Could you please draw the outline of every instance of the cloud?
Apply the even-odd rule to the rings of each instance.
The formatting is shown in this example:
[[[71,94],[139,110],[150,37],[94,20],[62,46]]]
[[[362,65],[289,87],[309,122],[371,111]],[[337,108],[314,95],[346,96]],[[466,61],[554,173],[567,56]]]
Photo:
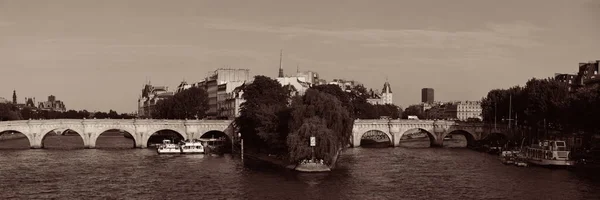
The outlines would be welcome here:
[[[356,42],[363,46],[368,47],[409,48],[446,49],[485,48],[492,46],[499,46],[525,48],[542,45],[532,36],[538,31],[543,30],[531,24],[521,22],[517,22],[509,24],[488,24],[479,30],[461,31],[428,30],[422,29],[356,29],[334,30],[313,28],[309,28],[305,26],[289,26],[277,27],[264,24],[218,19],[207,19],[204,24],[205,28],[223,30],[252,32],[269,33],[277,34],[286,39],[290,39],[304,37],[325,37],[324,41],[330,41],[334,39]]]

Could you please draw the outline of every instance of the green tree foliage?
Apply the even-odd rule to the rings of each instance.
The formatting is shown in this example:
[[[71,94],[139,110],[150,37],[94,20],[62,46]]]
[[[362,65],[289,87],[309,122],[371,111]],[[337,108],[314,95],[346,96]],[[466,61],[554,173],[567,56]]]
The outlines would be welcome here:
[[[290,92],[283,87],[275,80],[265,76],[256,76],[253,82],[243,87],[244,92],[242,96],[245,100],[240,109],[240,116],[235,119],[235,123],[238,128],[247,147],[260,152],[264,151],[275,154],[281,154],[287,151],[286,143],[285,142],[288,134],[287,123],[289,114],[288,103]]]
[[[172,97],[167,99],[160,100],[155,106],[155,110],[152,114],[152,118],[165,119],[193,119],[197,118],[201,119],[205,117],[208,109],[208,96],[207,92],[203,89],[199,87],[192,87],[176,94]]]
[[[335,96],[313,89],[308,89],[302,99],[294,102],[289,125],[292,132],[287,140],[287,146],[289,147],[290,159],[296,162],[306,158],[311,155],[306,155],[306,148],[310,148],[307,142],[311,136],[315,136],[320,146],[314,150],[318,158],[322,158],[329,163],[333,160],[336,151],[346,146],[349,142],[352,131],[353,121],[347,109],[343,107],[341,102]]]

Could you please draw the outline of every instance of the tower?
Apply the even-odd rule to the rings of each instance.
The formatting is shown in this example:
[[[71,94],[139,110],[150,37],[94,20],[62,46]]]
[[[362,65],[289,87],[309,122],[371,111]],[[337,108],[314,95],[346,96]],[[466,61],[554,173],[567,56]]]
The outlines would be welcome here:
[[[17,103],[17,101],[16,90],[13,90],[12,103],[16,105]]]
[[[282,50],[280,50],[280,61],[279,70],[278,77],[284,77],[282,66]]]
[[[424,103],[433,104],[434,100],[434,89],[432,88],[423,88],[422,91],[422,102]]]
[[[381,99],[382,104],[393,104],[393,96],[390,83],[388,81],[386,77],[386,81],[384,84],[381,95]]]

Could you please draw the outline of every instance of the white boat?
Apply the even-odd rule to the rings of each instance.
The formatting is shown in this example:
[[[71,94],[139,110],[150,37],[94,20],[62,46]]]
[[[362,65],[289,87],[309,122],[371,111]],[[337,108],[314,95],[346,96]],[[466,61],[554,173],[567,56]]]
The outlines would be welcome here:
[[[565,141],[555,140],[544,140],[538,144],[531,147],[526,148],[525,155],[528,162],[535,165],[546,166],[573,166],[576,162],[570,158],[570,153],[567,149]]]
[[[505,164],[514,164],[514,163],[516,156],[519,152],[520,151],[502,151],[499,157],[502,163]]]
[[[181,149],[179,145],[177,144],[172,143],[170,140],[163,140],[163,143],[159,145],[158,146],[157,150],[158,154],[179,154],[181,153]]]
[[[204,147],[201,142],[196,140],[191,140],[193,141],[186,141],[180,146],[181,148],[181,153],[186,154],[197,154],[204,153]]]

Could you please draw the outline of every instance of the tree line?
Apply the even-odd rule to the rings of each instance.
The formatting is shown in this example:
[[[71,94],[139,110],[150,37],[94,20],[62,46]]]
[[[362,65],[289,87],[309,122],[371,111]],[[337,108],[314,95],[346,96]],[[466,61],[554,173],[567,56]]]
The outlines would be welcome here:
[[[293,89],[281,85],[275,80],[265,76],[256,76],[252,83],[243,86],[243,97],[245,101],[241,106],[240,116],[235,119],[235,123],[244,140],[245,149],[253,152],[277,155],[291,162],[298,162],[306,159],[310,159],[312,155],[309,143],[311,136],[317,137],[314,157],[324,159],[325,163],[331,164],[340,149],[346,147],[351,136],[353,123],[355,118],[372,119],[387,116],[394,118],[399,118],[401,114],[400,108],[393,105],[372,105],[367,102],[369,95],[362,85],[355,86],[350,92],[342,91],[340,87],[333,85],[320,85],[309,88],[303,96],[293,95]]]
[[[600,116],[600,88],[597,86],[588,86],[570,89],[570,86],[566,83],[558,81],[553,78],[539,79],[534,78],[527,81],[524,86],[516,86],[506,89],[495,89],[488,92],[487,96],[482,99],[482,113],[484,122],[506,124],[510,121],[513,127],[529,129],[534,133],[531,137],[541,139],[542,135],[537,132],[557,132],[561,134],[569,134],[578,132],[585,133],[597,133],[600,128],[596,121]]]
[[[76,110],[69,110],[65,112],[61,112],[42,110],[33,109],[28,107],[24,107],[20,110],[16,105],[8,103],[4,103],[0,105],[0,121],[20,120],[37,119],[91,119],[95,118],[98,119],[132,119],[136,117],[133,115],[124,113],[120,114],[115,111],[111,110],[108,112],[90,112],[86,110],[74,111]]]

